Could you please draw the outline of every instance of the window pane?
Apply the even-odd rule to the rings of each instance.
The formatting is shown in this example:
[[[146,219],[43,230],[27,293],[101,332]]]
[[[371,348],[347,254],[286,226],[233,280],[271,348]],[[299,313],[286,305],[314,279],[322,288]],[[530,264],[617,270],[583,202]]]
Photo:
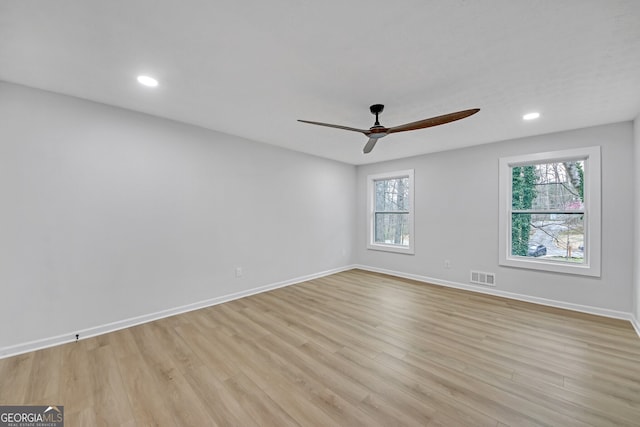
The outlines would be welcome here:
[[[579,263],[584,263],[584,215],[579,213],[573,214],[526,214],[512,213],[512,242],[511,255],[521,256],[540,257],[545,259]]]
[[[367,185],[370,192],[367,203],[368,216],[367,249],[407,254],[414,254],[413,226],[413,201],[414,171],[410,169],[400,171],[376,174],[367,176]]]
[[[573,160],[569,161],[557,162],[512,167],[512,206],[514,210],[530,209],[537,210],[560,210],[569,211],[573,210],[580,211],[584,210],[584,194],[583,190],[584,172],[584,160]]]
[[[409,215],[404,213],[400,214],[385,214],[375,213],[375,243],[379,243],[406,246],[409,246]]]
[[[375,210],[384,212],[397,211],[409,211],[409,180],[408,176],[403,178],[400,178],[384,180],[379,180],[375,181]]]

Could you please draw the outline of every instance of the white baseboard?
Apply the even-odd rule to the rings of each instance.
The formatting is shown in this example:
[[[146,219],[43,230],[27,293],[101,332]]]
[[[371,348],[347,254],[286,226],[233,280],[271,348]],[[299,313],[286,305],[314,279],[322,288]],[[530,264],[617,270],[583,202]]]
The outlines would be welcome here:
[[[187,312],[227,302],[248,296],[296,284],[341,272],[351,270],[355,266],[351,265],[342,267],[295,278],[238,292],[185,305],[118,321],[60,335],[0,348],[0,359],[50,347],[75,341],[77,333],[80,339],[84,339],[130,327]]]
[[[525,295],[497,290],[496,289],[450,281],[419,275],[401,272],[363,265],[356,265],[355,268],[423,282],[480,293],[548,306],[607,317],[631,321],[639,337],[640,337],[640,323],[635,319],[631,313],[595,307],[576,304],[560,301]]]
[[[639,337],[640,337],[640,321],[634,316],[632,316],[631,321],[631,323]]]

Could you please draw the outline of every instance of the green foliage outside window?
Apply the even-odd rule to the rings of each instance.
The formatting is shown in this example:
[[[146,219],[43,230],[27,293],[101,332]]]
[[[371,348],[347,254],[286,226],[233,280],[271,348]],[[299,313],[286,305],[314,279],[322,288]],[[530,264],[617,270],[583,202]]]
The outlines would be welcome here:
[[[535,183],[536,185],[536,174],[534,165],[512,167],[512,207],[514,210],[527,209],[531,209],[533,201],[536,196]],[[531,214],[514,214],[512,218],[512,255],[521,256],[526,256],[528,248],[531,218]]]

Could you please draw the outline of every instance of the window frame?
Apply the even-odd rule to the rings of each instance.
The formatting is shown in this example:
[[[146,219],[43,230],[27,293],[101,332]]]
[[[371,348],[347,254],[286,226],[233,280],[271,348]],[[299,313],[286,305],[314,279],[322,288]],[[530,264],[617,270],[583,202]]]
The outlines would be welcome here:
[[[600,277],[601,273],[601,169],[600,146],[580,148],[549,152],[537,153],[499,158],[499,265],[513,267],[561,273]],[[511,254],[512,238],[511,230],[512,206],[512,167],[566,161],[569,160],[584,160],[584,180],[583,184],[584,204],[584,238],[585,256],[584,263],[578,264],[560,261],[554,261],[531,257],[515,256]]]
[[[415,242],[414,223],[414,169],[374,174],[367,176],[367,206],[368,236],[367,249],[375,250],[413,255]],[[408,217],[409,235],[409,246],[394,245],[375,242],[375,182],[383,180],[397,179],[400,178],[408,178],[409,184],[409,203]]]

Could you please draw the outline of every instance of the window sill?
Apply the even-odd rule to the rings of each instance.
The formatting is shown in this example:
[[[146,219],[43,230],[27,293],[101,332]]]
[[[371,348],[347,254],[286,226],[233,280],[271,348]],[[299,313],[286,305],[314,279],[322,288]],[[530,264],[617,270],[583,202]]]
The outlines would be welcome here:
[[[410,255],[414,255],[414,251],[413,247],[406,247],[393,245],[377,244],[371,244],[371,243],[367,245],[367,249],[372,250],[388,252],[405,254]]]
[[[524,257],[507,257],[500,260],[499,264],[503,266],[559,273],[597,277],[600,277],[600,270],[594,266],[587,264],[589,263],[579,264],[571,264],[560,261],[550,261],[542,259],[528,259]]]

